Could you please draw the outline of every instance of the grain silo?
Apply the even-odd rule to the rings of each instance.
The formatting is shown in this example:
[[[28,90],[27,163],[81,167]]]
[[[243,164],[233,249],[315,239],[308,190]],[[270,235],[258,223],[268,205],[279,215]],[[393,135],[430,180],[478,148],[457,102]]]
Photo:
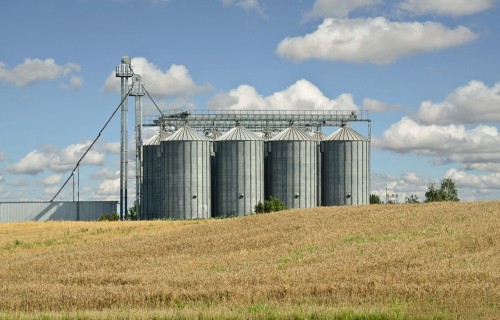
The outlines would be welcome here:
[[[216,193],[216,213],[219,216],[238,215],[248,215],[255,211],[255,205],[260,201],[264,201],[264,141],[254,133],[243,127],[237,126],[218,138],[214,145],[214,149],[216,158],[216,186],[214,190]]]
[[[317,204],[316,190],[317,168],[317,145],[311,136],[303,131],[293,127],[286,129],[271,139],[267,144],[268,160],[268,189],[269,195],[277,198],[283,201],[288,208],[302,208],[315,207]]]
[[[342,127],[330,135],[321,143],[322,159],[322,205],[326,206],[339,205],[360,205],[369,203],[370,167],[370,141],[365,137],[344,125]]]
[[[162,197],[162,214],[164,218],[181,219],[211,218],[211,168],[210,164],[211,142],[207,137],[187,126],[179,129],[164,141],[161,142],[161,175]]]
[[[168,132],[162,131],[143,143],[143,178],[142,185],[140,219],[157,219],[161,218],[161,202],[160,179],[160,143],[166,139],[172,133]]]
[[[321,165],[321,141],[322,141],[327,137],[323,132],[318,130],[311,133],[310,132],[311,137],[315,140],[317,144],[316,149],[317,147],[317,170],[316,168],[317,178],[316,182],[317,188],[317,205],[320,206],[322,202],[321,197]]]

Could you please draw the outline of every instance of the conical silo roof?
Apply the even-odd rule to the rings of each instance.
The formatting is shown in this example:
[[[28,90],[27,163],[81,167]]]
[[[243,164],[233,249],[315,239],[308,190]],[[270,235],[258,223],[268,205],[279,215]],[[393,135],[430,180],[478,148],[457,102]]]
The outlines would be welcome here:
[[[305,132],[301,130],[294,127],[289,127],[278,134],[271,139],[269,140],[274,141],[309,141],[313,140],[313,138]]]
[[[213,140],[217,140],[219,137],[223,135],[223,133],[222,133],[216,129],[209,131],[207,135],[206,135],[209,139]]]
[[[172,134],[171,132],[161,131],[161,132],[152,137],[144,142],[143,145],[147,146],[156,145],[160,145],[161,140],[162,141],[164,141]]]
[[[327,136],[327,135],[320,131],[316,131],[311,133],[311,136],[315,141],[320,142],[324,140]]]
[[[164,141],[210,141],[210,139],[188,126],[184,126],[176,131],[170,136]]]
[[[251,131],[243,127],[239,126],[236,127],[230,130],[218,138],[217,137],[217,141],[255,141],[255,140],[260,141],[262,140],[258,135]]]
[[[343,126],[336,131],[326,138],[325,137],[324,141],[368,141],[368,139],[354,130],[348,127],[344,126]]]

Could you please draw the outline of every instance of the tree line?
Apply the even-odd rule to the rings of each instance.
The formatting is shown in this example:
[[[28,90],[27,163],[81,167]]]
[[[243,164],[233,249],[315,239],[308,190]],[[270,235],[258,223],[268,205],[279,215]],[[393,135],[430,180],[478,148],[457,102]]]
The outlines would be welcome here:
[[[456,188],[455,183],[451,178],[446,178],[441,181],[438,189],[435,183],[430,183],[427,190],[425,193],[425,200],[422,202],[433,202],[448,201],[457,202],[461,200],[458,197],[458,192]],[[412,194],[405,198],[405,203],[420,203],[419,196]],[[375,194],[370,194],[370,204],[381,204],[382,202],[379,195]]]

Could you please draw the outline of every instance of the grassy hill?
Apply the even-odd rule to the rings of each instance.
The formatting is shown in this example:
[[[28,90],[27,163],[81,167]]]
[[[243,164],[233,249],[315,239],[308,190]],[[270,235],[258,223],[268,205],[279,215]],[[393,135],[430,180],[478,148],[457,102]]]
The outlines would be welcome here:
[[[489,319],[500,318],[500,202],[479,202],[475,203],[441,203],[406,205],[379,205],[289,210],[277,213],[219,220],[116,222],[57,222],[0,224],[0,318],[181,318],[305,318],[380,319],[474,318]]]

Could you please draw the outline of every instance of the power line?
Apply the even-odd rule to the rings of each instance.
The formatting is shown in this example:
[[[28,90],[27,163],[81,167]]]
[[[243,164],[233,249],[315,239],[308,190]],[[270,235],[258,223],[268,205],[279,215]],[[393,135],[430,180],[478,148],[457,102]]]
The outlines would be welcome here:
[[[128,97],[133,88],[133,83],[129,90],[107,121],[99,132],[97,136],[86,150],[84,154],[82,156],[78,161],[76,165],[72,171],[70,175],[66,180],[62,186],[55,195],[50,201],[51,202],[55,201],[54,200],[59,194],[66,185],[70,179],[74,176],[75,172],[79,167],[81,162],[100,137],[102,133],[120,108],[123,103]]]

